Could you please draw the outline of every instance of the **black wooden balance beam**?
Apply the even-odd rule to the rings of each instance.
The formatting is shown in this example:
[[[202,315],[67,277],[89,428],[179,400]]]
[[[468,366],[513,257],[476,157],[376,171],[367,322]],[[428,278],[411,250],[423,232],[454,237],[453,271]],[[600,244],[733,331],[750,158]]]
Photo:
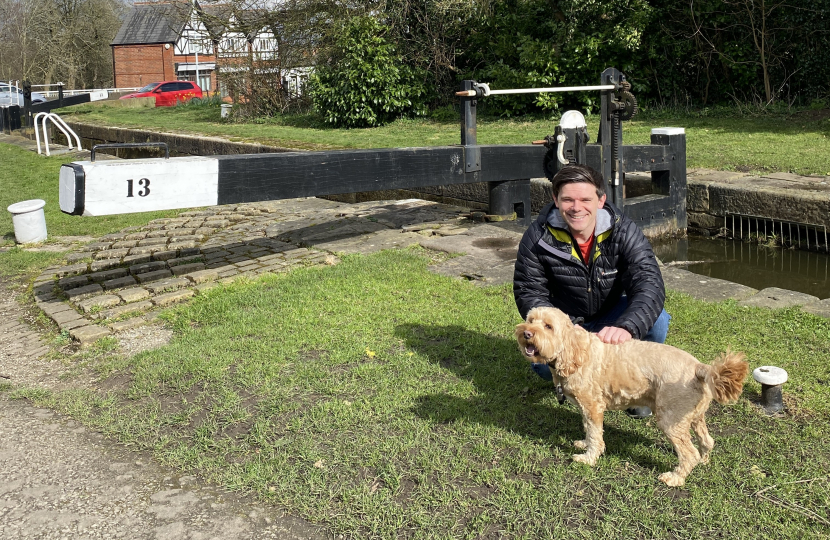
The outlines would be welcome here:
[[[470,150],[460,146],[285,153],[73,162],[62,166],[60,173],[60,207],[63,212],[74,215],[92,216],[174,209],[381,190],[410,189],[416,190],[421,187],[479,182],[490,182],[491,193],[505,191],[504,182],[517,182],[527,186],[525,198],[528,218],[530,206],[529,178],[545,176],[542,167],[545,148],[529,145],[487,145],[477,147],[480,157],[481,171],[465,172],[466,153]],[[507,195],[515,197],[515,190],[508,190]]]
[[[421,187],[481,182],[488,182],[491,199],[490,213],[500,215],[515,213],[526,224],[530,216],[530,178],[545,177],[543,163],[546,151],[545,147],[530,145],[483,145],[474,147],[479,170],[465,172],[470,146],[454,146],[285,153],[73,162],[62,166],[60,173],[60,207],[63,212],[74,215],[93,216],[242,203],[303,197],[398,189],[416,190]],[[655,129],[651,145],[624,146],[624,165],[631,170],[652,172],[655,196],[624,200],[625,212],[638,218],[675,214],[682,208],[681,227],[685,227],[685,134],[666,135]],[[603,164],[602,145],[590,144],[585,147],[586,163],[599,170]]]

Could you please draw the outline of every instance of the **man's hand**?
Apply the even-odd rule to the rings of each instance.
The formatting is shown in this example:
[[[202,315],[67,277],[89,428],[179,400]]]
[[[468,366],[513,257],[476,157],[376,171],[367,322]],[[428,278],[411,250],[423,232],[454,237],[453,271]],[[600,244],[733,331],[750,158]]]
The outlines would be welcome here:
[[[596,334],[604,343],[611,344],[621,344],[633,338],[632,335],[626,330],[622,328],[610,326],[606,326]]]

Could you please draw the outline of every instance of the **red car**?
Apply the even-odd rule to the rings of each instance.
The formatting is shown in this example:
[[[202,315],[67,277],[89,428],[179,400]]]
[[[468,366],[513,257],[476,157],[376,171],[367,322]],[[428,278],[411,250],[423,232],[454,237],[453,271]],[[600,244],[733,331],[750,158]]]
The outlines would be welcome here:
[[[179,103],[183,103],[195,98],[200,99],[203,97],[202,91],[196,83],[189,81],[163,81],[151,83],[136,92],[121,97],[120,99],[126,99],[142,97],[155,97],[156,103],[156,107],[165,106],[173,106]]]

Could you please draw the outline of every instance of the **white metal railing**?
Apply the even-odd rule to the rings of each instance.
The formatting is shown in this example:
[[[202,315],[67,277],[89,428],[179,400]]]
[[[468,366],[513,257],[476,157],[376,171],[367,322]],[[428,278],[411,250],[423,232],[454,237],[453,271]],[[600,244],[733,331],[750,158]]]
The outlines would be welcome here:
[[[142,87],[125,87],[123,88],[87,89],[63,90],[63,95],[68,97],[81,94],[105,91],[110,92],[120,93],[135,92]],[[21,94],[17,90],[21,88],[19,80],[15,81],[10,80],[8,81],[0,81],[0,83],[9,85],[10,90],[16,90],[11,93],[10,103],[2,103],[3,106],[14,105],[23,106],[23,99]],[[37,92],[48,99],[51,98],[56,98],[60,95],[60,90],[46,90]],[[64,87],[63,81],[58,83],[35,85],[30,86],[34,88]]]
[[[20,87],[20,80],[14,81],[10,80],[8,81],[0,81],[1,82],[9,86],[9,92],[10,96],[8,104],[3,103],[4,106],[8,105],[9,106],[13,105],[22,106],[23,104],[21,95],[17,91]]]
[[[114,88],[92,89],[68,90],[63,91],[63,96],[70,96],[101,91],[106,91],[109,93],[119,93],[134,92],[140,89],[142,87],[131,87],[127,88]],[[55,90],[46,91],[39,92],[48,98],[59,96],[59,91]]]
[[[78,136],[56,113],[48,112],[40,112],[35,116],[34,121],[36,139],[38,154],[42,154],[41,150],[40,137],[38,127],[38,121],[42,116],[42,129],[46,155],[50,157],[49,140],[46,125],[48,120],[52,120],[55,125],[63,132],[67,139],[69,149],[73,149],[72,142],[72,136],[74,136],[79,152],[82,148],[81,142]]]

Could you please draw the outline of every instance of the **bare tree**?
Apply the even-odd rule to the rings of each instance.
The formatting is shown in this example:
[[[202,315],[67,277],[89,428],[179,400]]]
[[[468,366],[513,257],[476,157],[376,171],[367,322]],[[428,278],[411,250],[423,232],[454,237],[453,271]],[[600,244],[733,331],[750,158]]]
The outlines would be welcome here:
[[[768,104],[774,102],[788,80],[794,73],[790,68],[793,37],[804,30],[795,26],[790,18],[780,16],[785,11],[796,11],[809,12],[814,10],[782,0],[726,0],[706,6],[717,5],[717,9],[706,10],[694,0],[690,0],[682,15],[671,21],[667,27],[681,39],[691,39],[695,44],[698,59],[701,63],[702,75],[706,81],[702,91],[704,104],[707,100],[712,79],[718,77],[712,70],[718,67],[732,73],[740,72],[742,68],[754,68],[758,70],[763,88],[763,101]],[[683,28],[691,28],[691,33],[684,32]]]
[[[69,87],[98,87],[112,84],[112,61],[110,43],[119,29],[125,6],[121,0],[0,0],[0,41],[0,77],[12,79],[26,79],[39,83],[65,82]]]

